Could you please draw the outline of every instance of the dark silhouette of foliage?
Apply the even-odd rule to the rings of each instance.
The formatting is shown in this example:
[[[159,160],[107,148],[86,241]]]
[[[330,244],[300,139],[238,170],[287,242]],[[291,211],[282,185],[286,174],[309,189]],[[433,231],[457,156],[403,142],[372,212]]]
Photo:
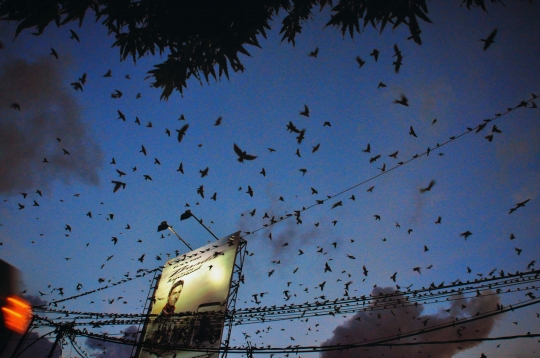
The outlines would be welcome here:
[[[282,39],[294,45],[296,35],[301,33],[302,25],[310,18],[315,7],[321,10],[326,6],[331,7],[331,17],[327,25],[339,28],[344,36],[347,32],[352,37],[370,25],[381,33],[389,23],[393,29],[404,23],[411,33],[409,38],[421,45],[419,20],[430,23],[426,0],[199,0],[189,1],[171,0],[0,0],[0,19],[18,22],[15,36],[25,29],[35,30],[34,35],[40,35],[52,21],[59,27],[77,21],[80,27],[87,12],[93,12],[96,20],[101,22],[115,38],[114,46],[119,47],[122,60],[131,57],[134,61],[148,54],[165,54],[168,58],[162,63],[157,64],[147,73],[154,79],[153,86],[162,89],[161,99],[167,99],[175,89],[182,93],[191,75],[201,82],[203,78],[207,83],[212,76],[216,81],[224,75],[229,78],[229,68],[236,72],[245,70],[238,55],[251,56],[244,46],[249,45],[259,47],[258,36],[266,37],[266,31],[270,29],[269,23],[281,10],[286,12],[281,29]],[[467,8],[478,7],[485,10],[486,0],[462,0]],[[488,0],[492,3],[502,3],[502,0]]]

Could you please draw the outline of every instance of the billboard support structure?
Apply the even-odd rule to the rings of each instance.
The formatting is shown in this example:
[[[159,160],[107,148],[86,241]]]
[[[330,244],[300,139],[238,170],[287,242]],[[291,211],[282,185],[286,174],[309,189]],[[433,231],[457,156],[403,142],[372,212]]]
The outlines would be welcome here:
[[[247,241],[241,238],[238,246],[236,259],[234,265],[230,288],[229,291],[226,313],[226,319],[227,321],[224,326],[224,334],[220,344],[220,351],[222,348],[221,358],[226,358],[231,336],[233,323],[233,313],[235,309],[238,292],[240,284],[244,282],[242,271],[246,253]]]
[[[142,330],[140,330],[140,324],[137,330],[136,342],[139,344],[133,346],[132,351],[130,357],[138,357],[142,348],[141,343],[144,336],[146,332],[147,327],[150,322],[149,315],[152,308],[152,305],[155,299],[155,294],[158,283],[161,277],[160,271],[155,271],[154,276],[151,283],[151,288],[148,294],[143,312],[146,312],[146,318],[143,324]],[[135,355],[133,355],[133,351],[135,348]]]
[[[230,341],[232,326],[232,315],[235,309],[239,286],[243,281],[242,271],[247,241],[240,237],[240,230],[219,240],[169,260],[165,263],[158,284],[155,288],[145,324],[137,343],[136,358],[150,358],[156,356],[163,358],[196,358],[209,357],[218,358],[221,352],[226,356]],[[158,227],[158,231],[167,229],[169,225],[165,221]]]

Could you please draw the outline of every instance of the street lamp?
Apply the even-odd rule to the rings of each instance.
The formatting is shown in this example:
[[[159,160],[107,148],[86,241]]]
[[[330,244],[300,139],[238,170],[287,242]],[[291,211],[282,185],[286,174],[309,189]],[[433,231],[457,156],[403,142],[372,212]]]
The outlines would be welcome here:
[[[158,232],[163,231],[168,229],[178,237],[192,252],[194,250],[180,237],[166,221],[164,221],[158,226],[157,230]]]

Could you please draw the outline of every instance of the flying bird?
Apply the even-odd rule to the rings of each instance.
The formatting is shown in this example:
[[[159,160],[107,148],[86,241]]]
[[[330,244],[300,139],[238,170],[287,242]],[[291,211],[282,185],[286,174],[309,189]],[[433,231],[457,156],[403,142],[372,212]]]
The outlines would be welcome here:
[[[515,207],[510,209],[509,214],[513,213],[515,211],[520,207],[524,207],[527,202],[530,201],[530,198],[522,202],[518,203],[517,203]]]
[[[178,136],[177,138],[179,143],[181,143],[182,140],[185,135],[188,128],[189,128],[189,124],[185,124],[180,130],[177,129],[176,131],[178,132]]]
[[[221,124],[222,120],[222,116],[219,116],[216,120],[214,124],[214,126],[219,126]]]
[[[420,189],[420,193],[425,193],[426,191],[430,191],[436,183],[436,181],[435,180],[431,180],[428,186],[424,188],[422,188]]]
[[[378,49],[373,49],[373,50],[370,54],[370,56],[373,56],[376,63],[378,61],[378,57],[380,52]]]
[[[201,175],[201,178],[207,176],[209,171],[209,167],[204,168],[206,169],[200,170],[199,171]]]
[[[245,161],[243,160],[253,160],[257,158],[257,156],[251,155],[246,153],[246,151],[241,150],[235,143],[233,147],[235,152],[238,156],[237,160],[242,163]]]
[[[197,190],[197,194],[199,194],[204,200],[204,187],[202,184]]]
[[[410,129],[409,134],[412,136],[417,137],[417,136],[412,126],[410,126]]]
[[[371,158],[370,159],[370,163],[373,163],[374,162],[382,156],[379,154]]]
[[[51,51],[50,55],[52,55],[57,59],[58,59],[58,55],[54,48],[51,47]]]
[[[367,270],[365,265],[363,265],[363,275],[367,277],[368,276],[368,272],[370,271]]]
[[[122,189],[125,189],[126,185],[126,183],[118,181],[113,181],[115,180],[111,181],[115,185],[113,189],[113,193],[116,192],[122,187]]]
[[[480,39],[480,41],[484,42],[484,46],[483,49],[484,51],[488,49],[492,43],[494,43],[494,39],[496,35],[498,30],[495,28],[486,39]]]
[[[312,51],[308,54],[308,56],[316,58],[318,54],[319,50],[319,49],[317,46],[316,49]]]
[[[359,65],[359,69],[360,68],[364,67],[362,66],[367,62],[360,57],[361,56],[356,56],[356,61]]]
[[[307,105],[304,105],[304,109],[302,112],[301,110],[299,114],[306,117],[309,117],[309,109]]]
[[[363,149],[362,152],[369,153],[371,152],[370,142],[369,144],[368,142],[366,149]]]
[[[462,233],[461,232],[460,237],[464,237],[465,239],[465,240],[471,235],[473,234],[469,231],[466,231]]]
[[[80,42],[79,36],[78,36],[76,32],[70,29],[70,33],[71,33],[70,39],[73,39],[79,42]]]
[[[399,104],[400,104],[404,106],[409,106],[408,102],[408,98],[403,94],[402,95],[401,93],[399,101],[398,99],[394,100],[394,102],[392,103]]]

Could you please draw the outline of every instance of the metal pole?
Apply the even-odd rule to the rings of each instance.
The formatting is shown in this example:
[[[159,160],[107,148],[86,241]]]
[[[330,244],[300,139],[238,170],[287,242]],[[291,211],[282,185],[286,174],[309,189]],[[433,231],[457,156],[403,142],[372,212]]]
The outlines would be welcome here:
[[[190,251],[194,251],[193,250],[179,235],[173,230],[172,225],[171,227],[169,224],[168,229],[176,235],[190,250]]]
[[[200,220],[192,213],[191,212],[191,216],[197,220],[197,222],[203,226],[216,240],[219,240],[219,238],[206,227],[201,220]]]

